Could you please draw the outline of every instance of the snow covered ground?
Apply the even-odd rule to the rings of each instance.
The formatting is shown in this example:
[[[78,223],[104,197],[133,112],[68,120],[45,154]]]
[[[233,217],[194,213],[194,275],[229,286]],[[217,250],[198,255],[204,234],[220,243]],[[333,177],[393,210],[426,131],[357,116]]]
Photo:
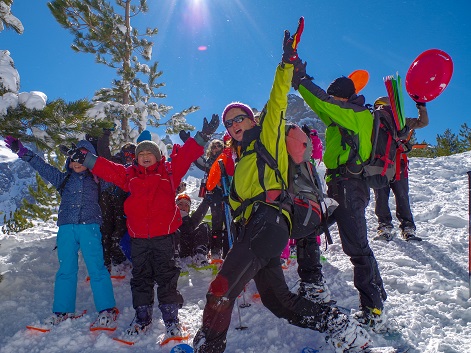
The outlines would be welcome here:
[[[389,243],[371,240],[371,245],[377,258],[389,298],[385,304],[385,312],[402,327],[401,343],[411,345],[409,352],[446,353],[458,353],[471,352],[471,303],[468,286],[468,184],[466,171],[471,170],[471,152],[433,159],[411,158],[410,197],[419,235],[425,240],[420,243],[407,243],[399,238]],[[169,352],[170,348],[157,346],[158,335],[164,332],[157,307],[152,332],[134,346],[124,346],[112,340],[108,333],[92,334],[87,328],[96,315],[83,261],[80,268],[77,303],[77,310],[87,309],[88,313],[82,318],[62,324],[55,331],[45,334],[36,334],[26,330],[25,326],[50,315],[52,303],[54,275],[58,265],[54,248],[56,228],[52,223],[42,224],[14,236],[0,235],[0,269],[3,279],[0,283],[0,353],[61,352]],[[295,327],[275,317],[254,298],[255,288],[251,281],[244,296],[239,298],[239,304],[250,303],[250,307],[234,309],[226,353],[298,353],[306,345],[326,353],[334,351],[324,342],[324,335],[310,330]],[[358,297],[352,282],[352,266],[342,251],[337,231],[332,230],[334,242],[325,252],[324,273],[334,298],[342,308],[358,309]],[[210,273],[191,271],[189,276],[180,278],[179,287],[185,299],[181,317],[193,335],[199,326],[207,288],[212,277]],[[129,283],[127,279],[114,282],[115,296],[121,313],[118,331],[124,331],[134,318]],[[376,223],[373,200],[367,210],[367,216],[370,240],[375,234]],[[297,276],[295,267],[290,267],[285,274],[290,287],[297,290]],[[199,179],[188,176],[187,181],[190,194],[196,198]],[[373,334],[374,344],[382,346],[399,343]],[[236,329],[242,325],[247,326],[245,330]],[[390,200],[394,211],[394,198]]]

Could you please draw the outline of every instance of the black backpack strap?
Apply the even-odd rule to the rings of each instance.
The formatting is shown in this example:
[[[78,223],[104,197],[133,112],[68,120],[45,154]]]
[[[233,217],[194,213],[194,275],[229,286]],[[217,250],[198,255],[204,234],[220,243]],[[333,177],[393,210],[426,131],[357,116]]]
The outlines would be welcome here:
[[[68,172],[64,179],[60,185],[57,189],[58,192],[62,197],[62,193],[71,175],[70,171],[69,174]]]

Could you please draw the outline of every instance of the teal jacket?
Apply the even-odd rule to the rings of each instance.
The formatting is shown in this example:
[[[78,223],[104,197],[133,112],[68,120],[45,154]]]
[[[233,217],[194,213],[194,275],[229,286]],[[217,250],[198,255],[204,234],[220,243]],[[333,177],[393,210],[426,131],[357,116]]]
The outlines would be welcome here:
[[[300,82],[299,91],[304,100],[327,126],[325,138],[326,143],[323,161],[328,169],[335,169],[340,166],[349,163],[361,164],[360,160],[347,144],[343,141],[340,127],[350,131],[359,149],[359,154],[362,161],[366,161],[370,156],[372,148],[371,137],[373,125],[373,117],[368,108],[364,106],[365,102],[364,96],[353,95],[347,102],[340,101],[333,98],[322,89],[310,80],[305,78]]]

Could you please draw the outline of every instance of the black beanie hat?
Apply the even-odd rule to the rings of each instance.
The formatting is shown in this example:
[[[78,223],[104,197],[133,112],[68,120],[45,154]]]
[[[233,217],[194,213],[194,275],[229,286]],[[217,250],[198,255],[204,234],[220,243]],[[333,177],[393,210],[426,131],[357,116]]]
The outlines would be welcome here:
[[[326,93],[332,96],[343,98],[350,98],[355,92],[355,87],[353,82],[350,78],[343,76],[334,80],[329,86]]]

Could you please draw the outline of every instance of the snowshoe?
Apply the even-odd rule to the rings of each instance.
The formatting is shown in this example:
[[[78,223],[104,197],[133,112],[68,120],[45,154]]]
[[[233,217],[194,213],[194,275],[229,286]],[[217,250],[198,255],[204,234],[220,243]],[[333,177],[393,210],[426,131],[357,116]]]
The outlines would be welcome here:
[[[43,323],[36,325],[28,325],[25,327],[29,330],[31,330],[45,333],[50,331],[53,327],[58,325],[68,319],[76,319],[81,317],[86,314],[86,310],[84,310],[80,313],[55,313],[44,320]]]
[[[166,334],[160,336],[159,340],[161,346],[166,345],[171,342],[179,342],[186,341],[188,340],[190,336],[188,332],[183,328],[177,320],[177,321],[165,324],[166,328]]]

